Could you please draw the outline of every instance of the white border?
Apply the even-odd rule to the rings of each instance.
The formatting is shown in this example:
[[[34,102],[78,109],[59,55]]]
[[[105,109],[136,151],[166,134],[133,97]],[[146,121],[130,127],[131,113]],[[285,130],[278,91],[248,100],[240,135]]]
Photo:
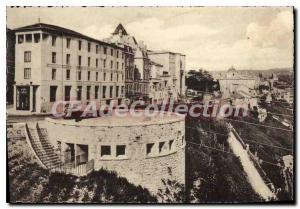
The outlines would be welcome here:
[[[280,0],[246,0],[242,1],[232,0],[225,0],[219,1],[213,0],[204,2],[195,0],[182,1],[174,0],[143,0],[143,2],[135,0],[123,0],[119,1],[113,0],[106,0],[96,1],[98,0],[81,1],[77,0],[73,1],[59,0],[55,1],[47,0],[32,0],[27,2],[14,0],[9,1],[7,0],[2,0],[0,3],[0,13],[1,33],[2,35],[0,40],[1,54],[0,62],[2,67],[1,68],[0,78],[1,82],[1,101],[0,106],[1,110],[1,138],[0,151],[1,155],[0,159],[1,167],[1,174],[0,183],[1,187],[0,196],[1,197],[0,204],[1,208],[7,208],[10,206],[6,203],[6,134],[6,111],[5,86],[6,74],[5,76],[6,56],[6,40],[5,36],[6,32],[6,6],[15,6],[19,5],[26,6],[79,6],[83,5],[90,6],[100,5],[107,6],[183,6],[253,6],[295,6],[296,10],[300,8],[300,1],[292,0],[288,0],[284,1]],[[113,205],[94,205],[95,207],[108,208]],[[35,207],[38,208],[44,208],[43,204]],[[233,205],[220,205],[223,207],[230,207]],[[53,205],[52,208],[59,208],[59,205]],[[195,207],[202,207],[206,205],[196,205]],[[297,21],[296,27],[299,28],[299,21]],[[297,73],[297,81],[299,81],[299,73]],[[297,123],[297,129],[299,132],[299,123]],[[269,205],[265,207],[273,207],[276,205]],[[299,158],[297,162],[297,167],[299,167]],[[220,206],[211,206],[211,208],[216,208]],[[297,98],[299,98],[299,90],[297,93]],[[295,139],[298,145],[299,147],[299,141]],[[123,206],[113,206],[118,208]],[[287,208],[289,206],[283,206],[283,208]],[[299,54],[297,54],[297,58],[299,58]],[[299,178],[297,178],[297,182],[299,182]],[[84,206],[77,206],[81,208]],[[236,206],[239,208],[243,206]],[[299,201],[299,198],[295,199]],[[164,207],[168,207],[165,204]],[[297,109],[299,106],[298,102]],[[297,193],[296,196],[299,197]],[[299,17],[299,10],[298,15]]]

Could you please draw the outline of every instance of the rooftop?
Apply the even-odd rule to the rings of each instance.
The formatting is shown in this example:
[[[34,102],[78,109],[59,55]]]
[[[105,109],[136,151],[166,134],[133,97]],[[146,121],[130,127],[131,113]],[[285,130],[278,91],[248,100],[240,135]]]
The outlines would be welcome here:
[[[159,124],[163,124],[181,121],[184,120],[184,115],[182,115],[174,113],[167,114],[167,112],[162,112],[164,113],[158,112],[153,116],[147,116],[145,111],[134,111],[138,114],[141,114],[141,116],[134,116],[128,112],[122,114],[125,116],[121,117],[116,115],[100,117],[83,119],[82,120],[77,122],[73,119],[68,120],[61,118],[56,119],[50,118],[46,118],[45,120],[49,122],[54,123],[73,126],[89,126],[93,127],[100,126],[106,127],[107,126],[116,127],[120,127],[125,126],[123,127],[132,126],[141,126]]]
[[[108,45],[112,46],[117,47],[116,45],[93,38],[80,33],[66,28],[54,25],[42,23],[37,23],[35,24],[29,25],[22,27],[17,28],[12,31],[18,32],[31,31],[33,31],[40,30],[48,32],[55,33],[58,35],[67,35],[82,38],[100,43],[104,45]]]

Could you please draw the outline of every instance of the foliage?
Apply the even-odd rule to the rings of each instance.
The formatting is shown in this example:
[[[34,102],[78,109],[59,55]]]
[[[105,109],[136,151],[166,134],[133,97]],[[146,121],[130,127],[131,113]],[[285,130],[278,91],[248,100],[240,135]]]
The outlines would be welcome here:
[[[188,89],[190,89],[198,91],[205,91],[211,92],[214,90],[219,90],[219,87],[218,82],[215,82],[212,77],[207,71],[200,69],[198,70],[191,70],[187,73],[186,84]]]
[[[239,159],[228,152],[230,151],[226,141],[228,134],[227,126],[223,123],[216,121],[190,119],[190,117],[186,124],[186,135],[187,145],[186,168],[187,181],[186,188],[189,194],[188,193],[187,201],[195,203],[247,202],[259,202],[263,200],[257,195],[248,182],[246,174],[244,172]],[[214,136],[204,131],[211,131],[220,133],[219,137],[216,141]],[[200,140],[207,147],[195,145],[196,144],[200,144]],[[226,152],[219,151],[217,150],[223,150]],[[215,149],[206,148],[211,147]]]
[[[50,173],[46,170],[40,167],[31,152],[25,140],[18,140],[13,142],[9,139],[8,144],[8,153],[10,202],[14,203],[18,202],[29,203],[56,203],[60,202],[81,203],[85,202],[89,203],[93,202],[98,203],[106,202],[107,203],[136,203],[157,202],[156,198],[150,194],[148,190],[143,188],[140,186],[136,186],[128,182],[125,178],[119,177],[114,173],[103,170],[95,171],[84,177],[78,177],[70,175],[55,173]]]

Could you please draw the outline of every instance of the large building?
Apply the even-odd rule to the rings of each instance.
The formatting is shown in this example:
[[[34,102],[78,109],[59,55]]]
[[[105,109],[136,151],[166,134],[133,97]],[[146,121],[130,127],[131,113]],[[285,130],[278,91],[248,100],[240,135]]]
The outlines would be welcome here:
[[[127,49],[125,55],[125,77],[126,97],[132,99],[149,98],[149,88],[150,66],[150,60],[147,53],[147,47],[141,42],[138,43],[134,37],[127,33],[125,29],[122,24],[119,24],[115,30],[109,38],[105,39],[105,41],[119,46],[123,48]]]
[[[96,100],[102,103],[120,103],[124,96],[124,92],[125,80],[124,76],[125,68],[125,53],[124,48],[98,40],[89,37],[68,29],[48,24],[39,23],[32,25],[22,27],[15,30],[16,39],[15,52],[15,79],[14,104],[16,110],[24,110],[34,112],[49,112],[54,102],[59,100],[63,101],[78,100],[86,103],[92,100]]]
[[[172,96],[177,99],[180,95],[181,96],[185,95],[186,88],[185,87],[185,55],[180,53],[176,53],[168,51],[149,51],[148,54],[149,58],[155,62],[163,65],[163,74],[164,76],[168,75],[171,77],[172,85],[175,91]]]
[[[161,101],[172,97],[176,100],[185,94],[185,55],[168,51],[158,51],[148,50],[146,44],[142,41],[138,41],[126,31],[122,24],[119,24],[109,38],[105,39],[105,41],[124,47],[130,48],[133,53],[133,59],[129,59],[134,63],[126,63],[126,75],[125,79],[126,91],[126,97],[131,98],[135,97],[136,98],[146,97],[152,102]]]

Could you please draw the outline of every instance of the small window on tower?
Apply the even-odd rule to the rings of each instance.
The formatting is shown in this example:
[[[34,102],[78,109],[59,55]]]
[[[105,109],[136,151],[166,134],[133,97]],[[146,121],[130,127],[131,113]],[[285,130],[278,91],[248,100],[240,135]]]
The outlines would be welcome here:
[[[147,155],[151,155],[153,151],[153,149],[154,143],[150,143],[146,145],[146,153]]]
[[[110,156],[111,154],[111,147],[109,146],[101,146],[101,157],[106,156]]]
[[[117,145],[116,150],[116,154],[117,158],[119,156],[125,156],[125,150],[126,146],[124,145]]]

